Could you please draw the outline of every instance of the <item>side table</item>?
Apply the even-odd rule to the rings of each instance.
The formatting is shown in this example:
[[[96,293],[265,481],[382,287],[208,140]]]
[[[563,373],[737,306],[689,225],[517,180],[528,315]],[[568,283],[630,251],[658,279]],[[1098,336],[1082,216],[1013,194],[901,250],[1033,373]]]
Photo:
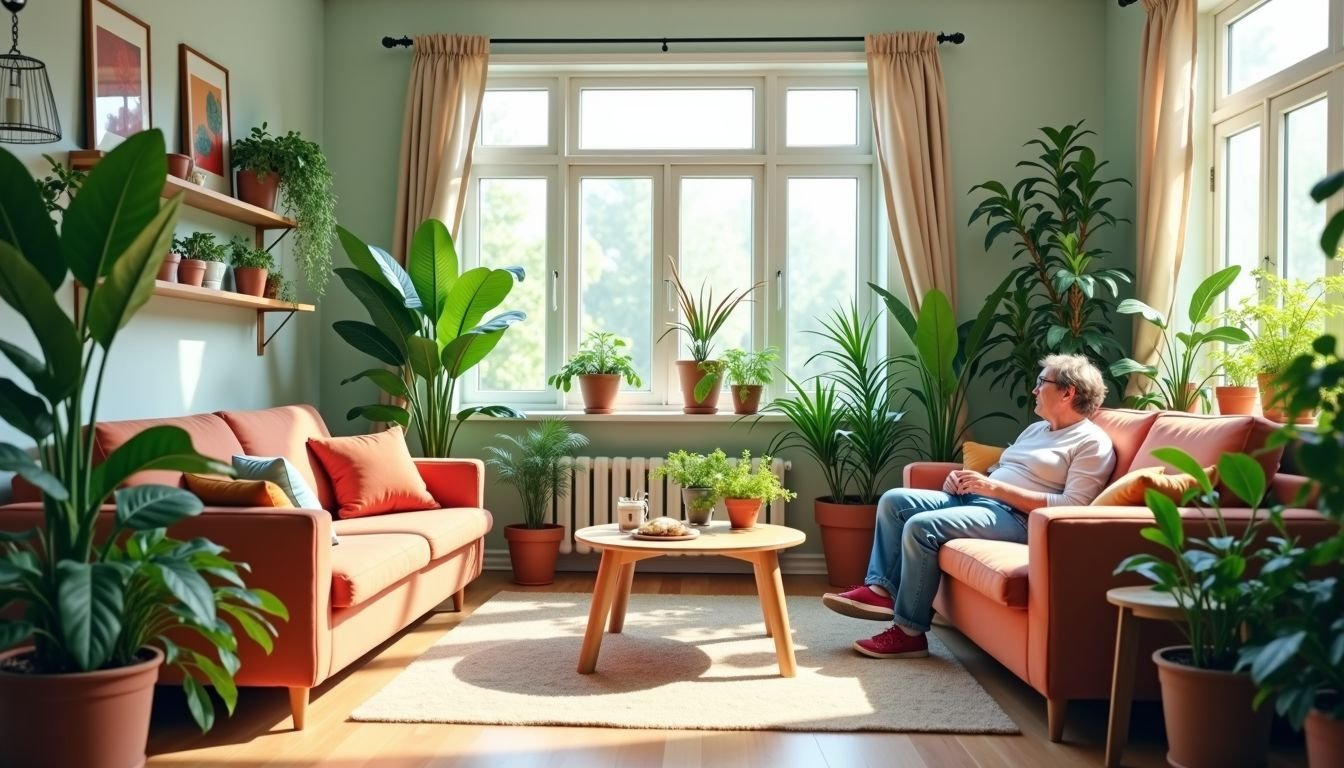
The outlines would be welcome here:
[[[1121,754],[1127,741],[1133,693],[1135,660],[1137,642],[1138,619],[1151,619],[1181,621],[1184,617],[1173,594],[1156,591],[1150,586],[1132,586],[1109,589],[1106,594],[1107,601],[1119,607],[1113,677],[1104,760],[1106,768],[1118,767]]]

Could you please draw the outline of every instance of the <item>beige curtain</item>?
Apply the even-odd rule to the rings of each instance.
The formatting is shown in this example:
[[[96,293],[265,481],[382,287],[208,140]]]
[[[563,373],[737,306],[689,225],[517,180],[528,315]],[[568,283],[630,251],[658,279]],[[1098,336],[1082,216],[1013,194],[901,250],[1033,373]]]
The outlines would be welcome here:
[[[412,38],[415,51],[407,93],[393,240],[393,256],[403,262],[415,229],[430,216],[442,220],[457,238],[466,201],[465,192],[485,88],[490,38],[477,36],[423,35]]]
[[[1136,200],[1137,212],[1136,297],[1171,318],[1177,277],[1181,268],[1192,179],[1193,148],[1192,144],[1196,42],[1196,0],[1143,0],[1147,15],[1141,57]],[[1134,315],[1134,360],[1156,365],[1161,337],[1156,328]],[[1147,379],[1132,375],[1127,389],[1128,395],[1141,391]]]
[[[885,202],[898,260],[904,276],[911,309],[917,313],[922,296],[932,287],[943,291],[956,308],[956,277],[953,216],[945,86],[934,32],[873,34],[865,37],[875,136],[885,193]]]

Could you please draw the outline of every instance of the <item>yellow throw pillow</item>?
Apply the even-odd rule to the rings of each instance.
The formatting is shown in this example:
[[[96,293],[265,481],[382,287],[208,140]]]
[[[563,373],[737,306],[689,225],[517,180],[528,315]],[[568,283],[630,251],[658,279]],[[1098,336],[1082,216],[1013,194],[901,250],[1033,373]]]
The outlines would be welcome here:
[[[963,467],[986,475],[990,467],[997,463],[1005,448],[967,441],[962,445],[963,459]]]
[[[1183,473],[1177,474],[1166,474],[1163,467],[1149,467],[1130,472],[1118,479],[1105,489],[1090,505],[1095,506],[1145,506],[1145,491],[1150,488],[1159,492],[1178,503],[1186,491],[1198,485],[1196,479]],[[1217,468],[1213,466],[1203,468],[1213,484],[1217,484]]]
[[[239,480],[189,473],[184,473],[186,487],[208,506],[265,507],[280,508],[293,508],[292,503],[278,484],[263,480]]]

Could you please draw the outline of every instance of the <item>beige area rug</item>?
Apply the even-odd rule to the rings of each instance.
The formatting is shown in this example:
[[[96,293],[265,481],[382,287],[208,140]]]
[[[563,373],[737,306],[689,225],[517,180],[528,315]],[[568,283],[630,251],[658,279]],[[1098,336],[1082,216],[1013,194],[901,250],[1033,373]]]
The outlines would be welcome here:
[[[789,680],[778,675],[773,640],[767,637],[756,597],[631,594],[623,633],[604,635],[595,674],[578,675],[576,668],[591,595],[502,592],[483,604],[465,622],[450,631],[387,686],[351,714],[358,721],[592,726],[669,729],[1019,733],[1015,724],[932,633],[928,659],[877,660],[858,655],[851,647],[852,640],[881,631],[883,624],[842,617],[827,610],[815,597],[787,597],[799,675]]]

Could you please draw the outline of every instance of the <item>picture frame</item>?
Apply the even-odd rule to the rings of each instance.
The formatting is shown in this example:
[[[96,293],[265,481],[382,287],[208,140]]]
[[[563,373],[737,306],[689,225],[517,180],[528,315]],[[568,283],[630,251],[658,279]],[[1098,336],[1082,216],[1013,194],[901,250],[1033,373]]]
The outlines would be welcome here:
[[[150,27],[138,18],[106,0],[85,0],[84,27],[86,142],[89,149],[108,150],[129,136],[152,127],[152,116]]]
[[[226,195],[233,195],[233,174],[231,166],[231,101],[228,69],[184,43],[179,45],[180,129],[181,152],[191,157],[196,171],[201,172],[203,186]]]

